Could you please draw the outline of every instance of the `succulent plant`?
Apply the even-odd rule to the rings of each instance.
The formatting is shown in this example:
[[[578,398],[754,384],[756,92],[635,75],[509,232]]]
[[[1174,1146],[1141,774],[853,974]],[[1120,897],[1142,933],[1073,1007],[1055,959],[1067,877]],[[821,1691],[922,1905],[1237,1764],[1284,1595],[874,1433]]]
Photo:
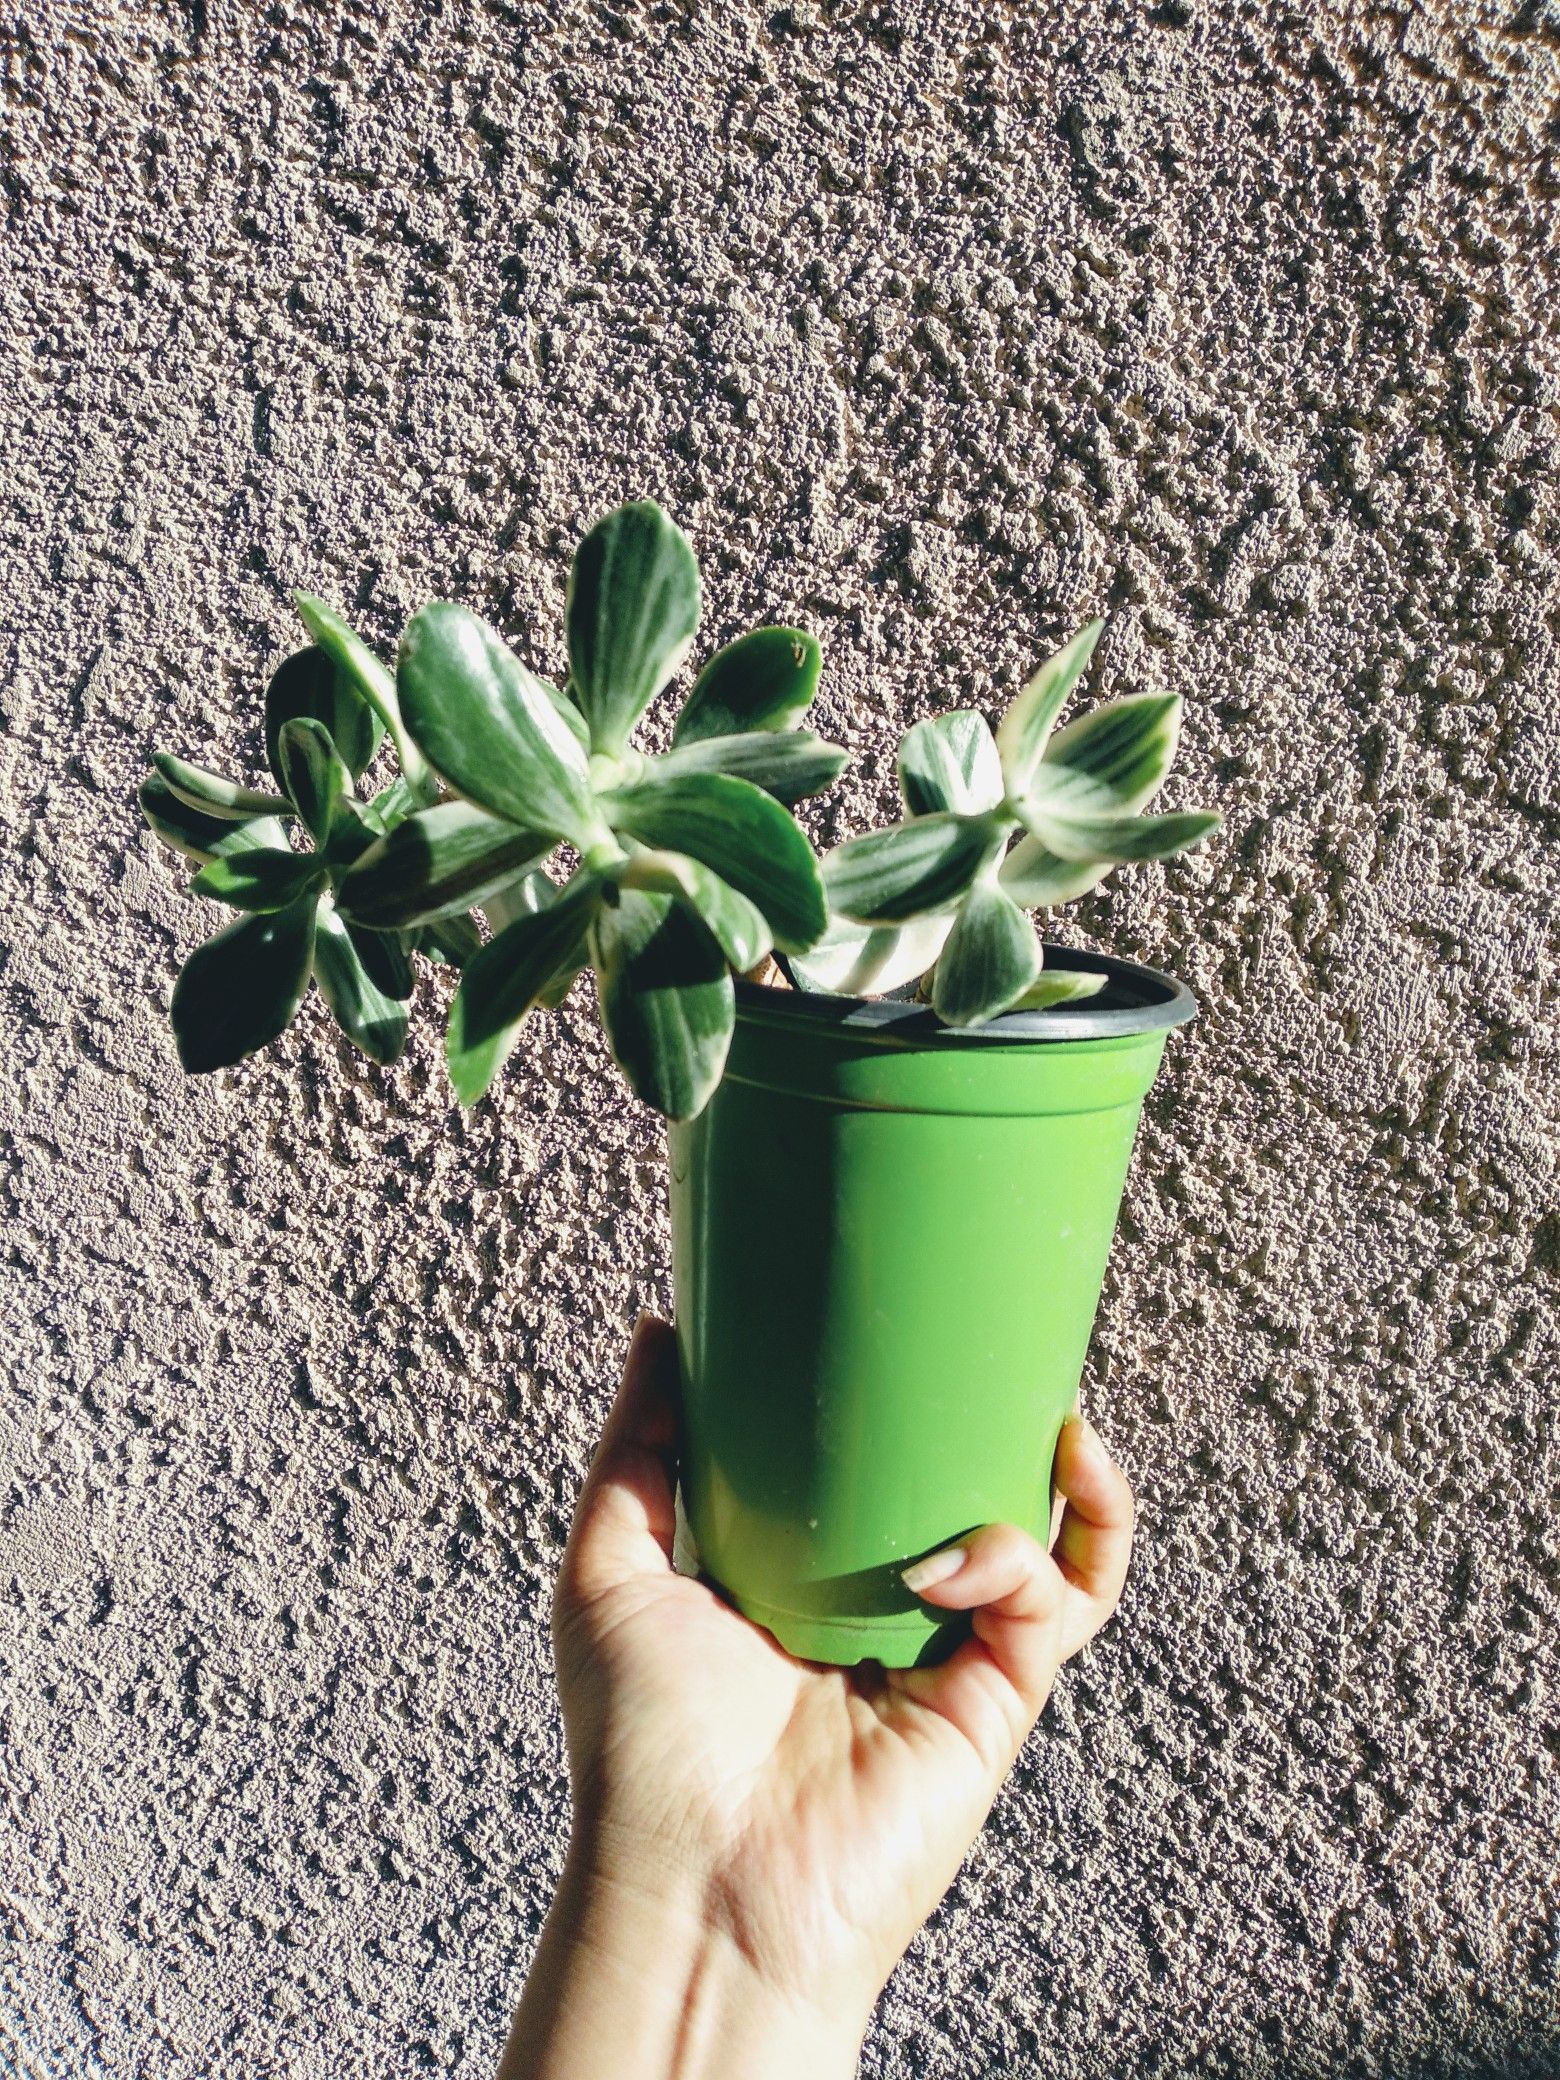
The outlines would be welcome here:
[[[191,889],[247,913],[192,954],[175,984],[171,1012],[181,1060],[191,1072],[226,1067],[276,1038],[294,1017],[313,977],[345,1033],[378,1062],[394,1061],[405,1041],[414,951],[460,967],[445,1047],[456,1095],[470,1105],[489,1089],[534,1008],[556,1006],[583,968],[592,968],[610,1049],[634,1091],[671,1119],[697,1114],[723,1073],[735,1017],[734,975],[754,973],[771,953],[796,987],[858,995],[920,988],[946,1024],[970,1027],[1015,1006],[1040,1007],[1092,994],[1104,975],[1048,973],[1028,911],[1081,896],[1118,861],[1167,857],[1206,836],[1221,820],[1208,812],[1142,815],[1172,762],[1181,715],[1178,696],[1130,696],[1053,727],[1099,638],[1095,621],[1031,677],[994,734],[975,712],[940,714],[906,733],[897,760],[906,820],[839,845],[820,863],[790,809],[837,778],[847,755],[800,726],[819,682],[820,649],[798,628],[761,627],[718,650],[698,674],[659,756],[630,743],[637,723],[686,658],[698,626],[701,581],[689,541],[652,501],[621,505],[591,528],[573,557],[565,600],[566,680],[561,689],[531,671],[476,612],[445,600],[424,605],[405,626],[393,675],[321,599],[295,595],[313,643],[280,666],[265,695],[265,751],[280,793],[251,789],[160,753],[139,798],[154,832],[201,865]],[[366,801],[356,791],[388,734],[401,775]],[[573,856],[561,885],[545,868],[562,847]]]
[[[159,754],[141,806],[158,835],[204,862],[192,890],[256,913],[196,951],[178,979],[172,1013],[185,1068],[220,1068],[272,1040],[294,1017],[312,972],[348,1035],[383,1061],[400,1051],[412,978],[404,955],[420,944],[462,964],[445,1047],[456,1094],[469,1105],[487,1091],[534,1006],[556,1004],[583,966],[594,968],[611,1051],[637,1094],[672,1118],[699,1111],[721,1075],[734,1019],[733,973],[751,970],[775,948],[800,954],[822,935],[827,916],[819,862],[788,806],[837,778],[846,754],[797,726],[813,698],[822,661],[815,639],[796,628],[760,628],[718,651],[699,672],[662,755],[632,748],[631,731],[690,650],[701,606],[698,568],[687,539],[652,502],[612,511],[582,540],[570,570],[565,615],[569,675],[562,691],[529,670],[478,614],[444,600],[421,607],[404,629],[393,677],[322,601],[297,596],[316,645],[281,668],[267,697],[267,745],[285,797],[254,793]],[[401,760],[402,778],[365,805],[351,791],[388,730]],[[564,844],[577,860],[562,887],[542,867]],[[290,850],[281,817],[302,825],[314,849]],[[482,945],[469,913],[482,908],[494,935]]]
[[[1140,813],[1165,779],[1176,751],[1182,707],[1179,695],[1137,695],[1110,702],[1055,730],[1055,722],[1092,655],[1104,623],[1096,619],[1034,672],[993,733],[979,713],[955,710],[913,725],[900,742],[897,764],[906,820],[845,842],[826,856],[822,866],[832,919],[828,933],[806,956],[790,962],[793,979],[804,988],[856,995],[894,992],[917,980],[942,1022],[959,1028],[981,1024],[1007,1010],[1044,1008],[1096,994],[1107,981],[1103,972],[1043,972],[1043,949],[1026,911],[1065,903],[1087,892],[1118,862],[1169,857],[1208,836],[1222,820],[1215,812]]]

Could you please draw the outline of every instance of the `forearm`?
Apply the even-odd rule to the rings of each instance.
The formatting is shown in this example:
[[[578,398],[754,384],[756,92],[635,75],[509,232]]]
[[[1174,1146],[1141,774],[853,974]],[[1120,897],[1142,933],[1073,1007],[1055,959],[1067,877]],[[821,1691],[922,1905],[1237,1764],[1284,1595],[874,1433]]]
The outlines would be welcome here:
[[[498,2078],[504,2080],[684,2080],[797,2080],[850,2080],[856,2073],[865,2016],[832,2017],[783,1999],[729,1940],[679,1909],[578,1869],[569,1861],[542,1931]]]

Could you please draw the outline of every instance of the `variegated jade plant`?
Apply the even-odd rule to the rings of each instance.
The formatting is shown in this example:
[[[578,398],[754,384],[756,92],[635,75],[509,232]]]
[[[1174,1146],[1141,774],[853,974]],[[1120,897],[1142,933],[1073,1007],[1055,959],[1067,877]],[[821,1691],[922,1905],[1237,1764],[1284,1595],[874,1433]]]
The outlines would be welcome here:
[[[820,649],[802,630],[761,627],[716,653],[698,675],[661,755],[632,747],[633,728],[688,654],[697,627],[701,587],[691,544],[652,501],[622,505],[587,533],[572,561],[564,613],[569,672],[562,690],[531,672],[476,613],[446,601],[423,606],[405,627],[393,675],[321,599],[296,595],[312,644],[284,661],[266,689],[264,740],[276,791],[251,789],[161,753],[139,796],[153,831],[201,865],[191,888],[243,913],[189,957],[173,990],[172,1019],[182,1064],[192,1073],[231,1065],[270,1042],[291,1022],[313,978],[347,1037],[378,1062],[394,1061],[405,1043],[414,951],[460,968],[445,1048],[456,1095],[469,1105],[485,1094],[534,1009],[555,1006],[588,965],[613,1055],[637,1095],[672,1119],[697,1114],[721,1078],[734,1022],[734,979],[775,963],[795,988],[853,995],[920,992],[946,1024],[971,1027],[1016,1006],[1043,1007],[1094,993],[1103,974],[1047,973],[1029,912],[1080,896],[1119,861],[1166,857],[1204,838],[1221,820],[1211,813],[1140,814],[1169,771],[1181,713],[1178,696],[1131,696],[1053,728],[1100,634],[1097,621],[1038,669],[993,734],[975,712],[946,713],[909,730],[898,753],[906,820],[844,843],[820,861],[789,810],[836,779],[847,756],[800,725],[818,685]],[[388,734],[400,775],[366,800],[356,790]],[[573,856],[561,886],[544,869],[561,847]]]

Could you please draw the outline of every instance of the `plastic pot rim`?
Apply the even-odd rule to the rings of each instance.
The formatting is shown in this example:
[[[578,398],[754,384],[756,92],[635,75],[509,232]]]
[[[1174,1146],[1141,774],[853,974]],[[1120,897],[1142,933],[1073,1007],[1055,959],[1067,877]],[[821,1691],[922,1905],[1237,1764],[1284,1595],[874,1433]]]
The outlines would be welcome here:
[[[1106,972],[1108,984],[1096,997],[1043,1010],[1009,1011],[975,1028],[946,1026],[928,1004],[895,998],[870,999],[804,991],[736,980],[736,1016],[766,1023],[781,1022],[925,1047],[1072,1042],[1120,1038],[1174,1028],[1191,1020],[1199,1008],[1189,989],[1177,977],[1130,961],[1045,942],[1044,967],[1052,972]]]

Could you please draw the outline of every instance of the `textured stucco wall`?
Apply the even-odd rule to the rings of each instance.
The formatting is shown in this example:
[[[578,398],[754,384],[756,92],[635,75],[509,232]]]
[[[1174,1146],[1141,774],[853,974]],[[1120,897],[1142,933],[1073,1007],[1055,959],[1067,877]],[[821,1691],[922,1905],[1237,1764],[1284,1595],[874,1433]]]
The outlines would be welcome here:
[[[862,2067],[868,2075],[1535,2075],[1560,2071],[1554,905],[1556,894],[1556,113],[1560,25],[1552,0],[1410,9],[792,4],[167,4],[89,10],[23,0],[7,15],[0,400],[6,566],[0,653],[4,1281],[0,1283],[0,2069],[38,2077],[487,2073],[560,1859],[567,1793],[545,1631],[546,1591],[634,1308],[668,1301],[659,1130],[613,1080],[584,990],[523,1048],[498,1102],[463,1120],[438,1063],[437,980],[404,1065],[375,1072],[311,1009],[275,1054],[206,1082],[180,1078],[163,1014],[177,961],[208,926],[131,801],[151,745],[258,770],[257,691],[293,633],[286,589],[315,584],[385,645],[421,596],[463,597],[554,663],[566,546],[605,504],[648,490],[689,527],[706,566],[710,640],[768,616],[810,624],[827,650],[821,720],[860,760],[814,825],[828,839],[887,807],[896,728],[955,701],[999,707],[1046,644],[1108,606],[1102,687],[1181,687],[1190,713],[1174,800],[1225,806],[1227,838],[1169,869],[1122,871],[1059,929],[1183,971],[1205,1012],[1173,1049],[1143,1130],[1086,1391],[1143,1496],[1141,1552],[1122,1618],[1061,1688],[953,1891],[888,1989]]]

